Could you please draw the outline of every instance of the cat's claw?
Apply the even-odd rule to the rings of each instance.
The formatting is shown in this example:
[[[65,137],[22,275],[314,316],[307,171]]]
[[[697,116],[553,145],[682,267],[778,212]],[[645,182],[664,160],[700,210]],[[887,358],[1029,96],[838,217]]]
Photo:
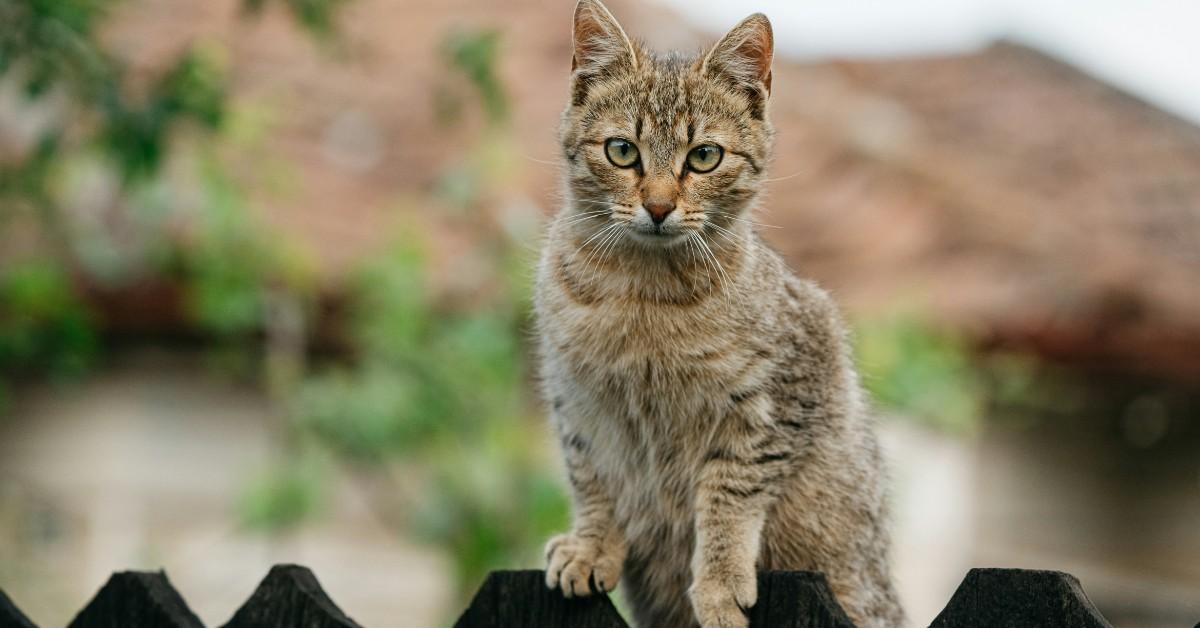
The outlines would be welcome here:
[[[552,589],[559,588],[565,597],[582,597],[597,593],[607,593],[614,589],[620,577],[621,559],[618,552],[605,551],[599,542],[588,539],[582,539],[572,534],[562,534],[551,539],[546,546],[546,585]]]

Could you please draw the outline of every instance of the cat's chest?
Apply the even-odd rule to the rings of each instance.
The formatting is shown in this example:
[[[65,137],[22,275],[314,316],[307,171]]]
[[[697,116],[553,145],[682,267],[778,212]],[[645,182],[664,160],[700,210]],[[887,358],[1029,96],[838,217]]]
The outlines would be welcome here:
[[[687,307],[621,302],[580,303],[553,291],[540,295],[539,308],[545,374],[551,393],[561,401],[560,420],[589,443],[589,459],[617,499],[619,516],[628,527],[659,520],[684,521],[691,502],[692,485],[727,408],[731,392],[745,386],[748,380],[762,378],[767,364],[745,321],[730,304],[713,301]]]
[[[676,387],[692,385],[703,387],[715,379],[724,379],[733,362],[737,362],[739,350],[735,332],[726,322],[722,313],[708,308],[679,308],[640,303],[604,303],[597,305],[567,307],[555,318],[551,348],[571,370],[584,377],[618,378],[624,381],[636,382],[639,388],[655,390],[663,386]]]
[[[611,463],[616,468],[632,465],[652,474],[688,477],[688,465],[702,457],[704,445],[713,425],[721,420],[731,392],[748,373],[757,370],[734,334],[702,316],[686,316],[666,309],[624,307],[620,311],[594,307],[561,319],[556,333],[549,334],[551,356],[559,383],[574,406],[570,418],[581,432],[605,445],[600,449],[618,453]]]

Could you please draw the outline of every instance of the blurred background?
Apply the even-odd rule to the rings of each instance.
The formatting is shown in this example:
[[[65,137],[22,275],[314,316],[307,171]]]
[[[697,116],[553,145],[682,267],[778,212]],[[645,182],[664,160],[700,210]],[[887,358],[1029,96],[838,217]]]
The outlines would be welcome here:
[[[540,567],[541,542],[569,524],[564,478],[531,382],[529,295],[541,229],[561,201],[555,136],[570,65],[570,0],[123,0],[1,0],[0,5],[0,586],[40,625],[64,625],[114,570],[163,568],[206,624],[227,620],[274,562],[306,563],[346,613],[368,626],[448,626],[490,568]],[[831,289],[853,322],[859,360],[893,461],[897,578],[914,625],[928,625],[971,565],[1069,570],[1116,626],[1190,626],[1200,618],[1200,77],[1195,2],[908,0],[891,2],[612,0],[608,4],[630,33],[658,48],[700,49],[749,11],[764,10],[774,19],[777,45],[772,112],[778,135],[761,230],[797,270]]]

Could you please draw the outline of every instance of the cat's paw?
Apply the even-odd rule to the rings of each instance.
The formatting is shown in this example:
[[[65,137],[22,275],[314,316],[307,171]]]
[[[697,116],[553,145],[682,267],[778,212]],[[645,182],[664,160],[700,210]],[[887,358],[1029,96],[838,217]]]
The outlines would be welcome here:
[[[702,628],[747,628],[748,624],[747,612],[755,604],[757,597],[757,584],[753,571],[748,574],[736,574],[706,575],[697,578],[689,589],[689,595],[696,618]]]
[[[624,555],[616,548],[605,548],[598,541],[578,537],[569,533],[556,536],[547,543],[545,552],[547,560],[546,583],[548,587],[561,589],[565,597],[587,596],[593,593],[607,593],[614,589],[619,579]]]

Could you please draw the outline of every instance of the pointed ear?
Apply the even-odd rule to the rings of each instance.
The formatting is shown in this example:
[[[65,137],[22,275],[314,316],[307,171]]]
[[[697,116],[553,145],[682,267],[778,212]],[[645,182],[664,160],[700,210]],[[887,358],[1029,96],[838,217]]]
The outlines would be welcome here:
[[[597,80],[615,72],[633,70],[637,64],[636,56],[632,43],[616,20],[604,5],[597,0],[579,0],[574,13],[572,73],[575,104],[580,104],[588,88]]]
[[[766,16],[760,13],[755,13],[744,19],[714,45],[703,60],[702,72],[707,76],[728,81],[735,86],[745,90],[762,107],[771,89],[771,66],[773,55],[773,35],[770,23]]]

